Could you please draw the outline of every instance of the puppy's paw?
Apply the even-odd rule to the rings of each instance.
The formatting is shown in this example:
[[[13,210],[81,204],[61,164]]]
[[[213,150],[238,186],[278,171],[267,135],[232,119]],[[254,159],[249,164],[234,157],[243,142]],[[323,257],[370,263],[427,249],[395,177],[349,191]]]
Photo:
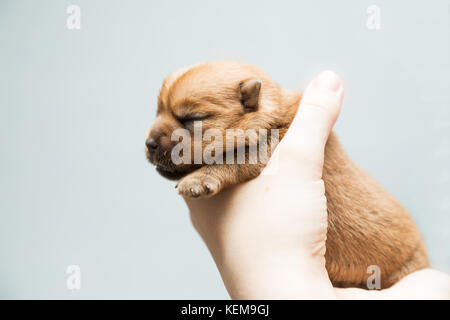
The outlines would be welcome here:
[[[178,183],[176,187],[179,194],[184,196],[193,198],[210,197],[214,195],[219,192],[221,188],[221,184],[219,180],[212,176],[201,173],[196,173],[194,172],[181,179]]]

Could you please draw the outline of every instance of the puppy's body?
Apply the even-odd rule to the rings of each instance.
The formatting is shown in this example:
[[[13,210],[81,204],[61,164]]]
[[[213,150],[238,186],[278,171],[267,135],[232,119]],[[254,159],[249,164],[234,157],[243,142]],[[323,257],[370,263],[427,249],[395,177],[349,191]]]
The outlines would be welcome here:
[[[280,139],[285,134],[296,113],[302,94],[283,89],[257,68],[244,64],[228,62],[214,62],[183,69],[171,75],[164,82],[158,99],[158,118],[148,134],[147,145],[147,156],[152,163],[156,164],[159,172],[167,178],[179,179],[178,189],[181,194],[191,197],[212,196],[225,187],[249,180],[259,175],[265,164],[225,164],[175,165],[170,160],[170,151],[177,142],[170,141],[171,134],[175,129],[184,127],[192,131],[192,120],[201,119],[204,131],[211,127],[223,131],[227,129],[279,129]],[[379,266],[381,273],[381,288],[390,286],[408,273],[429,266],[426,249],[420,234],[407,211],[385,190],[347,156],[335,134],[331,133],[326,145],[323,178],[325,183],[328,211],[328,230],[326,246],[326,266],[333,285],[345,287],[352,286],[366,287],[369,266]],[[208,144],[204,142],[203,149]]]

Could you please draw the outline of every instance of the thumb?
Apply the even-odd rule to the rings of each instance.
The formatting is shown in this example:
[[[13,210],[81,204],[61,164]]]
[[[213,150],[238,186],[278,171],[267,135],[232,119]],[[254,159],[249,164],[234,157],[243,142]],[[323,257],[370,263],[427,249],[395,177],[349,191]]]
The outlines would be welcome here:
[[[343,88],[342,83],[338,76],[332,71],[325,71],[321,73],[310,83],[305,91],[299,106],[297,113],[286,134],[275,150],[275,153],[279,152],[280,162],[287,162],[280,167],[289,171],[298,169],[315,179],[321,179],[325,145],[332,128],[334,125],[340,112],[343,98]]]

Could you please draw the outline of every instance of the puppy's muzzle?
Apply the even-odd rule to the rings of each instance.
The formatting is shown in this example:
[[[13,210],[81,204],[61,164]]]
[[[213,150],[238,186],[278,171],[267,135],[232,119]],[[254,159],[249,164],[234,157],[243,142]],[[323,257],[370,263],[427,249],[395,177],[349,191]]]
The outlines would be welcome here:
[[[156,138],[150,136],[150,137],[146,139],[145,143],[147,150],[147,157],[150,162],[155,165],[158,173],[164,177],[171,180],[178,180],[192,170],[189,166],[178,166],[173,163],[170,157],[171,153],[171,150],[173,146],[170,140],[165,136],[160,137]]]

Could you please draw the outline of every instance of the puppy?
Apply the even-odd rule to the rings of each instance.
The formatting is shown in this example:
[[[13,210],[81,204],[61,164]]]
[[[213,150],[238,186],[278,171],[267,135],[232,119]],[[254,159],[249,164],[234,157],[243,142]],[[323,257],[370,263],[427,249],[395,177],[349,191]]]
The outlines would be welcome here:
[[[253,144],[274,146],[273,136],[256,137],[252,136],[245,137],[245,163],[230,163],[193,161],[196,145],[204,151],[217,140],[210,142],[203,140],[183,139],[185,148],[182,154],[184,161],[175,163],[172,159],[174,149],[181,142],[171,136],[178,129],[183,129],[193,137],[196,123],[201,122],[201,133],[213,128],[226,138],[226,129],[278,129],[279,138],[283,137],[295,115],[301,99],[301,93],[286,90],[278,85],[259,69],[250,65],[232,62],[210,62],[185,68],[168,76],[164,81],[158,97],[157,118],[147,134],[146,145],[146,156],[160,174],[164,177],[178,181],[178,193],[188,197],[207,197],[215,195],[223,188],[257,177],[264,167],[264,162],[249,163],[249,147]],[[407,274],[429,265],[426,249],[422,237],[405,208],[345,154],[336,134],[331,132],[326,145],[323,178],[325,183],[328,212],[328,229],[326,245],[326,267],[333,285],[340,287],[366,287],[369,276],[368,267],[374,265],[380,267],[381,288],[389,287]],[[215,144],[222,145],[223,154],[240,147],[235,143],[224,146],[224,140]]]

